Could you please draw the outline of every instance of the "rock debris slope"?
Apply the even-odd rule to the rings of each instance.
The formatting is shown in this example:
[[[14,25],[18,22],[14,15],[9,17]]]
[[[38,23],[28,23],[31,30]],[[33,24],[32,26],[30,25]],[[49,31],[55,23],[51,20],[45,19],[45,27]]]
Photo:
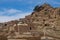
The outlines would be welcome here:
[[[40,36],[41,37],[45,35],[45,36],[50,37],[51,37],[57,40],[60,39],[60,8],[54,8],[50,5],[48,4],[44,4],[40,6],[39,5],[35,6],[34,10],[33,11],[30,15],[26,16],[24,17],[26,18],[22,18],[18,20],[14,20],[9,22],[3,23],[1,23],[0,27],[1,25],[0,29],[0,33],[2,33],[0,35],[8,36],[7,37],[10,35],[11,36],[15,36],[20,35],[19,38],[21,35],[26,34],[24,35],[29,34],[30,34],[30,36],[31,37],[36,36]],[[26,36],[24,37],[30,37],[28,36]],[[13,34],[15,35],[12,35]],[[37,35],[38,34],[40,35]],[[23,37],[24,36],[22,36],[22,37]]]

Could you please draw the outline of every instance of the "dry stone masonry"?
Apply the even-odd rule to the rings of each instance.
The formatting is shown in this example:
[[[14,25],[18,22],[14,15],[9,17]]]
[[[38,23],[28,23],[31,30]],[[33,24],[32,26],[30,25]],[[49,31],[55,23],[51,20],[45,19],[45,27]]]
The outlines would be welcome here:
[[[2,38],[4,38],[7,40],[60,40],[60,8],[54,8],[50,5],[45,3],[45,4],[39,6],[38,4],[34,9],[34,10],[30,15],[26,16],[24,17],[26,18],[22,18],[18,20],[15,20],[3,23],[0,23],[0,39],[5,40]],[[5,37],[6,37],[7,38],[5,38]]]

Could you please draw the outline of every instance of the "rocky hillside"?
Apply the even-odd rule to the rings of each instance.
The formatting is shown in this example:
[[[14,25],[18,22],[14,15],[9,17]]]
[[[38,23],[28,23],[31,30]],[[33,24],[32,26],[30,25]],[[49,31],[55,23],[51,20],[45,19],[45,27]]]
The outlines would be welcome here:
[[[37,34],[43,34],[44,36],[44,33],[51,37],[58,39],[60,39],[60,8],[54,8],[50,5],[48,4],[44,4],[42,5],[38,6],[40,5],[35,6],[35,7],[32,13],[30,14],[32,15],[24,16],[26,17],[18,20],[14,20],[9,22],[3,23],[0,24],[1,28],[0,26],[0,32],[1,34],[0,35],[7,35],[8,33],[13,32],[13,33],[16,32],[20,32],[18,33],[23,34],[25,32],[33,32],[31,33],[36,32],[40,32]],[[9,34],[9,35],[10,35],[11,34]]]

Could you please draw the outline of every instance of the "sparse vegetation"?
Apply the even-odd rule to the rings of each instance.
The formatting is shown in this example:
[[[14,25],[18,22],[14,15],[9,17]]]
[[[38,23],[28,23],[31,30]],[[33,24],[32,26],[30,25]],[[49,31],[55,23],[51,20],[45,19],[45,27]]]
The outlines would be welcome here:
[[[57,21],[60,20],[59,18],[60,16],[57,16],[60,15],[60,11],[57,11],[57,9],[52,8],[48,7],[49,5],[46,5],[47,4],[39,6],[39,5],[35,6],[34,11],[30,16],[27,16],[24,18],[19,20],[10,21],[10,22],[8,22],[5,24],[4,22],[3,24],[0,24],[0,26],[2,26],[2,28],[0,28],[1,29],[0,32],[1,34],[0,35],[3,35],[3,34],[6,35],[7,34],[8,36],[6,37],[5,36],[2,36],[0,37],[0,40],[7,40],[7,38],[8,36],[11,36],[11,38],[15,37],[16,38],[18,39],[18,38],[26,38],[27,40],[40,40],[42,36],[45,36],[46,37],[47,36],[47,37],[52,37],[52,39],[57,39],[60,38],[60,35],[57,34],[60,33],[60,32],[58,32],[58,30],[60,31],[60,21]],[[48,28],[48,30],[43,29],[46,27]],[[59,29],[57,30],[57,33],[55,29]],[[48,11],[48,8],[49,8],[49,11]],[[58,12],[59,14],[57,14]],[[55,17],[54,15],[56,15]],[[52,30],[51,28],[53,28]],[[52,11],[52,10],[54,10]],[[18,25],[18,24],[20,24]],[[6,30],[6,29],[8,29]],[[46,31],[44,32],[44,31]],[[44,33],[46,33],[44,34]],[[48,7],[48,8],[47,8]],[[53,13],[53,14],[52,14]],[[48,15],[47,14],[48,14]],[[47,15],[47,16],[46,16]],[[3,30],[3,31],[2,30]],[[33,35],[32,35],[33,34]],[[36,36],[35,36],[36,35]]]
[[[40,7],[38,4],[36,7],[35,5],[34,11],[39,11],[39,7]]]

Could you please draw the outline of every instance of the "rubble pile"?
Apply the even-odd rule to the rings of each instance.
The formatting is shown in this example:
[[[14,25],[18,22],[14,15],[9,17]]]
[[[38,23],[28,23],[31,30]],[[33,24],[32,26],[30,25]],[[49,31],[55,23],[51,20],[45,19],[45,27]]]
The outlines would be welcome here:
[[[60,8],[54,8],[50,5],[45,3],[45,4],[39,6],[39,5],[34,8],[34,10],[30,15],[26,16],[24,17],[26,18],[22,18],[18,20],[15,20],[3,23],[0,23],[0,36],[6,36],[8,40],[13,40],[11,39],[15,40],[17,39],[21,40],[20,39],[25,40],[46,40],[46,39],[50,40],[48,39],[53,40],[60,40]],[[35,39],[35,38],[36,38],[37,39]]]

